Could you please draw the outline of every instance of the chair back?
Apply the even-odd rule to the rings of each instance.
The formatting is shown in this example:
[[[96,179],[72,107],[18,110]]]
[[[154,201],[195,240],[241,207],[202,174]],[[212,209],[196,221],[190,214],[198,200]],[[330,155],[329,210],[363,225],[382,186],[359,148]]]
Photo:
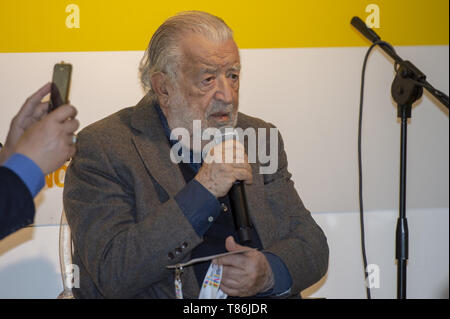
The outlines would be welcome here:
[[[74,287],[74,281],[80,278],[75,278],[79,273],[77,274],[72,263],[73,244],[71,236],[71,231],[66,218],[65,212],[63,209],[61,216],[60,226],[59,241],[59,254],[61,274],[62,276],[63,290],[57,298],[60,299],[73,299],[72,287]]]

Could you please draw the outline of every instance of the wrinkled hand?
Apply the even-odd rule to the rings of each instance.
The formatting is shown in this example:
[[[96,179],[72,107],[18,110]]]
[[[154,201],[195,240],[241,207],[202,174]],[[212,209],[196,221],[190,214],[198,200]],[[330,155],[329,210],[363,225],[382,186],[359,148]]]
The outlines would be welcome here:
[[[62,105],[41,120],[31,125],[21,137],[14,149],[14,153],[20,153],[32,159],[41,169],[45,175],[57,169],[74,155],[76,150],[73,138],[74,132],[79,128],[79,122],[75,118],[77,111],[72,105]]]
[[[9,156],[12,155],[13,151],[22,135],[30,126],[43,118],[48,113],[48,102],[44,103],[41,102],[42,98],[50,92],[51,83],[47,83],[27,99],[19,111],[12,120],[5,144],[0,153],[0,165],[4,163]]]
[[[240,180],[247,184],[252,184],[252,171],[244,147],[240,142],[232,140],[227,140],[215,146],[210,151],[195,178],[200,183],[216,197],[221,197],[226,195],[235,181]]]
[[[42,87],[28,98],[22,106],[20,110],[16,115],[11,122],[10,127],[5,145],[5,147],[9,147],[14,148],[17,143],[24,132],[33,124],[39,121],[47,114],[48,110],[48,102],[42,103],[41,101],[46,94],[50,93],[51,83],[48,83]]]
[[[223,292],[230,296],[236,296],[243,297],[256,295],[258,293],[266,291],[274,287],[274,277],[270,265],[263,253],[238,244],[234,240],[233,236],[229,236],[226,240],[226,250],[233,251],[245,249],[249,250],[248,252],[225,256],[212,261],[217,264],[223,265],[222,277],[220,287]]]

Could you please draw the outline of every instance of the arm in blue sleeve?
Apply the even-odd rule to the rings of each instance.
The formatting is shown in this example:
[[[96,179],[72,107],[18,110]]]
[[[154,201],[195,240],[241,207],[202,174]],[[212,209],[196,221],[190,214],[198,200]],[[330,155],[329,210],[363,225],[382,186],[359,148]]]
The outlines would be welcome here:
[[[220,204],[217,198],[195,179],[193,179],[175,196],[175,200],[199,236],[203,236],[220,214]]]
[[[263,252],[271,267],[274,277],[274,287],[268,291],[255,295],[258,297],[269,297],[273,296],[278,297],[283,297],[288,295],[292,286],[292,279],[288,269],[282,260],[277,256],[271,253],[267,252]]]
[[[37,164],[32,161],[31,159],[24,155],[19,153],[15,153],[7,160],[3,166],[7,167],[20,177],[27,187],[33,197],[35,197],[38,193],[45,185],[45,180],[44,175],[42,171]]]

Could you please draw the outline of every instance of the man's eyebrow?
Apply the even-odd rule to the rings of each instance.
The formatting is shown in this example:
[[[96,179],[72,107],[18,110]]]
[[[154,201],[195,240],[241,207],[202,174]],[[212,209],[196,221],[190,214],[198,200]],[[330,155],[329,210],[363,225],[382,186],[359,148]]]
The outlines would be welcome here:
[[[240,64],[236,64],[234,65],[229,69],[230,71],[239,72],[241,70],[241,66]]]
[[[214,74],[217,72],[218,68],[214,66],[205,64],[203,64],[201,68],[201,74]],[[229,71],[236,72],[240,72],[241,68],[241,65],[238,63],[233,65],[227,70]]]
[[[217,72],[217,68],[205,66],[201,68],[201,74],[210,73],[208,74],[213,74]]]

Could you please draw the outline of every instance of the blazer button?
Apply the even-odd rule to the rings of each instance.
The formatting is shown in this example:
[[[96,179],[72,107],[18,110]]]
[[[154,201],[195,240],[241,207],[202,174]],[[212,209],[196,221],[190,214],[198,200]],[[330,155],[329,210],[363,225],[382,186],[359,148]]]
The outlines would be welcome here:
[[[184,249],[188,247],[188,243],[187,242],[183,242],[181,245],[181,248]]]
[[[173,253],[171,252],[168,253],[168,258],[169,260],[173,260],[175,257]]]
[[[182,253],[182,249],[180,248],[176,248],[175,251],[175,255],[180,255]]]
[[[228,210],[228,208],[226,204],[225,203],[221,203],[221,205],[222,211],[226,213]]]

